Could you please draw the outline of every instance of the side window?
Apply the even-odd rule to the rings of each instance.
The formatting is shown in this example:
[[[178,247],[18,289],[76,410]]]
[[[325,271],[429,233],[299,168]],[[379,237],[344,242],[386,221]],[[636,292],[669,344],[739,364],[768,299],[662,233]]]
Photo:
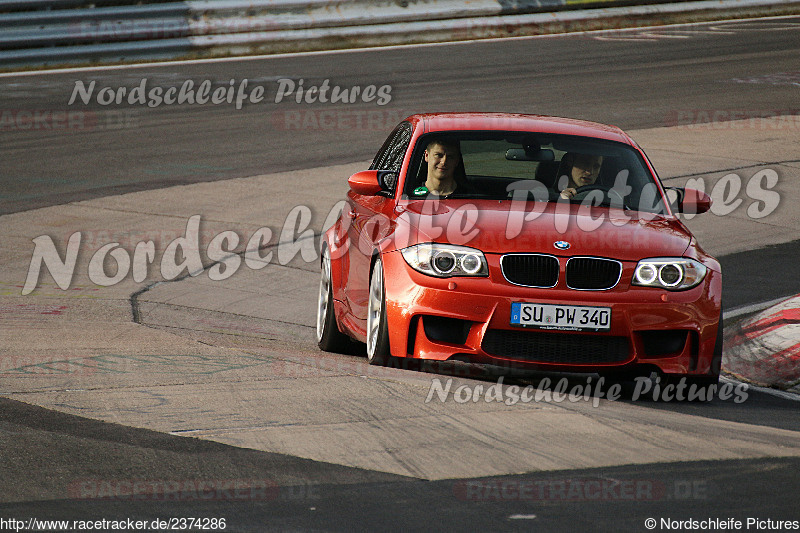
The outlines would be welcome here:
[[[402,165],[403,159],[408,147],[411,138],[412,130],[411,125],[407,122],[401,122],[389,136],[373,160],[370,170],[389,170],[399,174]],[[396,185],[396,182],[390,184],[393,189]]]

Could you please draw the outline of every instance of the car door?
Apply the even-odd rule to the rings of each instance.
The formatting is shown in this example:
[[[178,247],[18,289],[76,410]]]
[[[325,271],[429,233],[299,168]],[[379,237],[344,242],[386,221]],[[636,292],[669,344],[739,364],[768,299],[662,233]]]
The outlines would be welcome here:
[[[390,220],[383,214],[388,203],[393,203],[397,182],[396,178],[393,183],[388,184],[391,190],[375,196],[361,196],[350,190],[343,215],[350,218],[348,230],[349,244],[345,289],[345,297],[351,312],[358,320],[366,320],[367,313],[369,278],[373,252],[376,248],[376,241],[384,235]],[[386,140],[373,161],[370,170],[388,170],[399,174],[411,138],[412,126],[404,121],[396,127]]]

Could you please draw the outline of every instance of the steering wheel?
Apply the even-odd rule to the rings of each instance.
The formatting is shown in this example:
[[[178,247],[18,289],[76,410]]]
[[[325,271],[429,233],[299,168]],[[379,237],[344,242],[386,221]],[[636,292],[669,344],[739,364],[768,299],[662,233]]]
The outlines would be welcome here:
[[[618,191],[610,187],[602,185],[596,184],[589,184],[577,188],[576,191],[575,196],[595,190],[599,190],[604,192],[609,197],[612,193],[619,200],[619,204],[625,209],[630,209],[625,202],[625,200]]]

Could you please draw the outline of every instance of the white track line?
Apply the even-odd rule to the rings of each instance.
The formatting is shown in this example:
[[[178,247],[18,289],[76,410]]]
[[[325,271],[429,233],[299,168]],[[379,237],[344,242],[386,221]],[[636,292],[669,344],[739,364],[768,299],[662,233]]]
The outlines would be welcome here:
[[[742,315],[749,314],[761,311],[778,304],[795,296],[788,296],[764,302],[748,305],[737,307],[723,313],[723,320],[735,318]]]
[[[120,69],[131,69],[155,67],[171,67],[177,65],[185,65],[208,64],[243,61],[289,58],[306,56],[372,52],[380,50],[387,50],[455,45],[475,43],[485,43],[552,38],[560,38],[581,35],[600,35],[604,33],[637,32],[635,31],[666,29],[714,24],[721,25],[759,21],[797,19],[797,16],[784,16],[733,19],[725,21],[708,21],[655,26],[646,26],[618,29],[610,29],[572,32],[542,35],[480,39],[473,39],[432,43],[423,43],[354,48],[348,49],[328,50],[247,56],[167,61],[159,61],[122,65],[107,65],[87,67],[73,67],[57,69],[13,72],[0,73],[0,78],[11,77],[98,71]]]
[[[759,386],[748,383],[744,381],[740,381],[727,376],[720,376],[720,382],[735,384],[745,383],[748,387],[747,391],[754,391],[759,392],[791,401],[796,401],[800,402],[800,394],[785,391],[777,389]]]

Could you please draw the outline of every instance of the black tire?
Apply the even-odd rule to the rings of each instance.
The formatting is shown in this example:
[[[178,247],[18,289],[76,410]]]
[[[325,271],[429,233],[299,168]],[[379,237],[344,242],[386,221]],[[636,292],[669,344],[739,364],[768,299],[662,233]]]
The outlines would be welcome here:
[[[374,264],[370,278],[367,326],[367,358],[370,365],[386,366],[391,360],[386,310],[385,287],[383,279],[382,259],[378,257]]]
[[[692,376],[680,377],[673,379],[676,385],[683,379],[685,384],[684,393],[689,401],[702,402],[709,402],[716,396],[719,377],[718,375],[710,375],[706,376]]]
[[[322,254],[321,263],[320,286],[317,313],[317,339],[319,348],[328,352],[343,353],[350,342],[348,337],[339,330],[335,315],[331,276],[332,268],[329,251],[324,247]]]

